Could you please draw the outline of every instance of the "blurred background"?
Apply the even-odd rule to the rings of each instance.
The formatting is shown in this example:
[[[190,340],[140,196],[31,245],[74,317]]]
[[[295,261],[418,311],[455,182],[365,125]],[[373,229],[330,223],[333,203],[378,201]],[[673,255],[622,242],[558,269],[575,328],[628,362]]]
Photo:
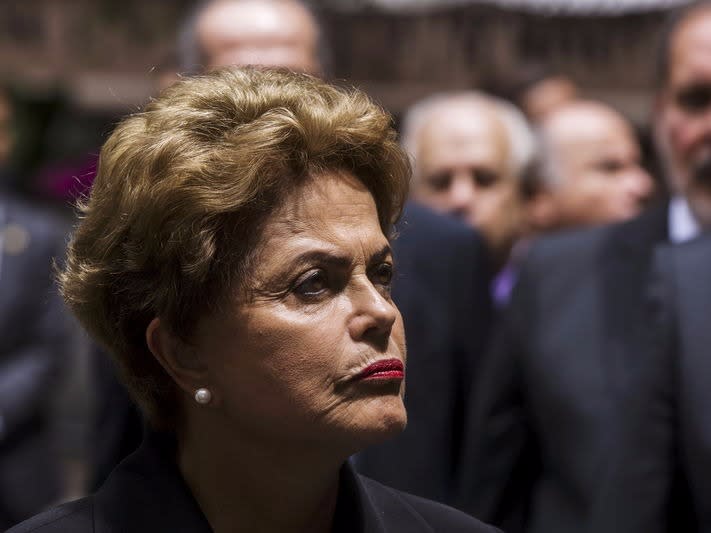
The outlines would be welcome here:
[[[632,119],[645,140],[653,81],[655,41],[666,9],[684,2],[668,0],[459,0],[323,0],[312,3],[326,29],[326,39],[332,44],[331,77],[363,88],[396,116],[421,97],[439,90],[481,88],[506,97],[542,72],[562,74],[578,85],[584,95],[607,101]],[[2,0],[0,15],[0,83],[8,89],[15,111],[12,128],[15,141],[11,162],[11,188],[51,203],[67,201],[69,191],[81,190],[93,170],[97,150],[118,117],[141,106],[177,70],[175,53],[176,29],[195,3],[189,0]]]

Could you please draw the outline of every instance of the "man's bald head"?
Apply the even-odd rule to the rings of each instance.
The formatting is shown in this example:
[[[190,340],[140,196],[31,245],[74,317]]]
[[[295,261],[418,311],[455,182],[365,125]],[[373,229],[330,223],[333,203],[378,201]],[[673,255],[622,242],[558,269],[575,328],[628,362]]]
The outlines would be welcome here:
[[[438,211],[455,215],[481,231],[497,259],[504,259],[519,233],[520,225],[520,177],[533,155],[533,137],[522,113],[510,104],[482,93],[464,92],[460,93],[434,95],[414,105],[407,113],[403,122],[403,145],[413,158],[413,173],[412,194],[414,199]]]
[[[314,16],[304,4],[297,0],[211,0],[202,4],[189,21],[182,35],[183,68],[188,71],[205,70],[232,65],[247,65],[282,66],[298,71],[321,75],[323,68],[320,53],[320,31]]]
[[[539,174],[542,190],[550,209],[546,212],[549,220],[544,223],[537,221],[537,226],[574,226],[604,223],[628,219],[638,214],[652,192],[652,180],[641,167],[639,143],[629,122],[615,110],[600,102],[581,100],[564,105],[544,118],[539,127],[541,167]]]

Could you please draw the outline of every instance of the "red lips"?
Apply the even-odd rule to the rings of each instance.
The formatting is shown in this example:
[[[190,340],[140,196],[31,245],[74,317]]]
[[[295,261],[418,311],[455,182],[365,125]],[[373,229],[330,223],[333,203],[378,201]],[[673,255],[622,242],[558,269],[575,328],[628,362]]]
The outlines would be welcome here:
[[[404,364],[398,359],[389,359],[375,362],[364,369],[356,376],[356,380],[385,380],[404,379]]]

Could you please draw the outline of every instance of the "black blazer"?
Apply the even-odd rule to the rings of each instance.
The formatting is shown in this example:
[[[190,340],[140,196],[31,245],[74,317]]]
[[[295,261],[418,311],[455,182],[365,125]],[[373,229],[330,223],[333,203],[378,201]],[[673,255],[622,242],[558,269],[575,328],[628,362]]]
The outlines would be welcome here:
[[[666,207],[660,207],[626,223],[567,233],[541,240],[534,246],[523,268],[509,308],[489,354],[478,374],[479,381],[472,398],[472,416],[465,445],[458,503],[461,508],[512,533],[522,531],[539,533],[580,532],[589,522],[602,485],[604,466],[617,442],[616,426],[619,400],[643,359],[639,354],[640,338],[646,328],[645,297],[654,246],[667,238]]]
[[[43,533],[105,533],[116,532],[149,533],[162,532],[209,533],[211,529],[188,489],[174,461],[175,445],[172,437],[166,434],[148,433],[142,445],[115,469],[101,488],[91,496],[50,510],[12,528],[8,533],[25,533],[39,531]],[[353,533],[496,532],[494,528],[487,526],[456,510],[391,489],[356,474],[347,462],[343,467],[333,529],[334,533]]]
[[[70,334],[67,315],[53,282],[52,261],[63,257],[67,224],[8,196],[0,195],[0,233],[5,233],[4,246],[0,246],[0,418],[0,530],[34,514],[59,497],[61,487],[58,460],[51,436],[51,405],[62,365],[66,365],[69,356]]]
[[[393,297],[404,318],[408,351],[405,404],[408,412],[408,426],[402,434],[388,442],[368,449],[355,457],[354,462],[360,472],[394,488],[445,503],[451,499],[456,462],[460,454],[461,434],[474,368],[486,339],[491,318],[486,253],[482,239],[473,231],[459,222],[434,213],[423,207],[409,203],[397,228],[399,233],[392,243],[398,275],[394,282]],[[104,354],[97,352],[96,367],[98,405],[95,429],[93,487],[98,488],[115,465],[139,445],[141,438],[141,425],[138,412],[132,405],[123,386],[118,383],[114,369]]]
[[[399,233],[392,243],[398,275],[394,282],[393,297],[403,316],[408,350],[405,403],[408,411],[408,425],[404,432],[388,442],[365,450],[354,458],[358,471],[389,486],[427,498],[447,503],[451,501],[467,406],[474,370],[486,341],[491,319],[491,305],[488,287],[487,256],[483,242],[479,235],[458,221],[434,213],[414,203],[409,203],[397,228]]]
[[[711,532],[711,236],[706,236],[685,244],[666,246],[659,249],[656,256],[655,282],[651,289],[649,341],[645,355],[646,364],[639,374],[639,381],[628,397],[622,425],[624,438],[610,467],[607,489],[599,501],[596,530],[614,533]]]

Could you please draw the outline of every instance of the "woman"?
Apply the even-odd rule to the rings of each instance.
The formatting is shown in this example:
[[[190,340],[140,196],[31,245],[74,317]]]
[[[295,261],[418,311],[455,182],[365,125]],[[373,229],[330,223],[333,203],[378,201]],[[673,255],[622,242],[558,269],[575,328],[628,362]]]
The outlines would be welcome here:
[[[92,335],[113,353],[127,386],[153,428],[138,451],[120,465],[96,494],[36,517],[11,531],[252,532],[491,531],[472,518],[446,507],[389,489],[354,473],[347,460],[351,454],[400,432],[407,422],[403,404],[405,343],[401,318],[390,297],[393,263],[387,236],[405,198],[409,173],[408,161],[396,144],[389,117],[360,93],[341,91],[311,77],[283,72],[237,69],[180,81],[140,113],[123,120],[102,149],[97,179],[70,247],[60,283],[66,301]]]

